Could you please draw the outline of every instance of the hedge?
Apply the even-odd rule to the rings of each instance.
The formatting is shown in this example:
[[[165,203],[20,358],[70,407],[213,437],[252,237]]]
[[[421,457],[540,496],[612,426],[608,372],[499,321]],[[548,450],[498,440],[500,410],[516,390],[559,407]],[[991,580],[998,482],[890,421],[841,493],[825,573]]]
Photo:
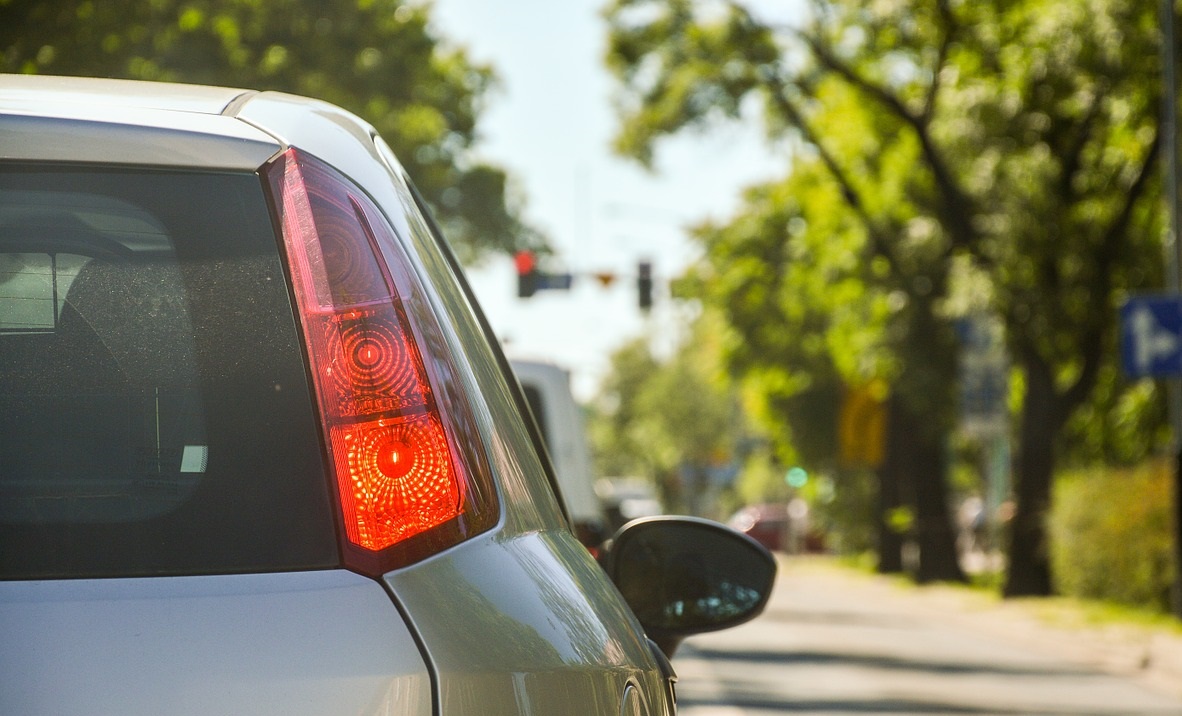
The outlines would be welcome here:
[[[1051,549],[1050,557],[1057,591],[1064,595],[1115,602],[1169,613],[1170,589],[1173,577],[1171,506],[1171,474],[1169,460],[1159,460],[1128,469],[1096,468],[1062,474],[1056,481],[1048,524]]]

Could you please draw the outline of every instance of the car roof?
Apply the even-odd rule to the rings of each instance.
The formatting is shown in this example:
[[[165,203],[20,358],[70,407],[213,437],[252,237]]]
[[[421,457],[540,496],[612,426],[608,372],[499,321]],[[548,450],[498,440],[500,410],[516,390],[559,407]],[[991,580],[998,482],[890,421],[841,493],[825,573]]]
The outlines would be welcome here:
[[[0,111],[20,111],[35,108],[39,116],[73,116],[77,107],[97,107],[130,109],[145,109],[218,115],[223,113],[235,99],[254,93],[250,90],[171,83],[159,83],[101,78],[0,74]]]
[[[316,99],[278,92],[186,84],[95,78],[0,74],[0,160],[38,161],[216,169],[254,170],[287,146],[298,146],[319,157],[333,157],[336,167],[366,187],[379,179],[373,175],[387,165],[396,175],[405,174],[393,154],[381,155],[372,126],[346,110]]]
[[[283,146],[273,135],[232,116],[234,108],[258,93],[226,88],[122,80],[22,75],[0,75],[0,160],[254,170]]]

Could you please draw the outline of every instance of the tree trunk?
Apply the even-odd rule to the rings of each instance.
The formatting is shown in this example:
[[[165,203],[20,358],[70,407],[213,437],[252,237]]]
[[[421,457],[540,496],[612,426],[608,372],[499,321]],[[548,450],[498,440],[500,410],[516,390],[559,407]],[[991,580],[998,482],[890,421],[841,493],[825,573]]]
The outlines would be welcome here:
[[[1050,505],[1050,495],[1054,465],[1054,442],[1061,420],[1055,407],[1056,401],[1054,379],[1049,367],[1036,357],[1024,362],[1026,393],[1021,415],[1019,441],[1015,470],[1015,493],[1016,511],[1010,526],[1007,577],[1003,592],[1005,597],[1046,596],[1052,594],[1052,580],[1047,543],[1045,522]]]
[[[907,504],[904,496],[912,491],[907,484],[908,472],[903,458],[909,436],[899,427],[904,423],[891,416],[891,404],[888,404],[888,414],[886,426],[884,461],[878,470],[878,498],[877,515],[878,555],[877,572],[883,574],[897,574],[904,571],[903,552],[904,534],[891,524],[890,518],[893,511]]]
[[[898,446],[901,450],[898,466],[910,483],[916,515],[915,536],[919,549],[919,563],[915,578],[918,583],[940,581],[963,582],[968,581],[957,559],[956,536],[949,507],[944,439],[944,433],[931,425],[909,408],[906,401],[900,398],[891,398],[890,423],[897,425],[900,435]]]
[[[894,510],[902,506],[902,501],[898,499],[897,486],[893,475],[880,471],[879,476],[880,489],[878,511],[878,561],[876,567],[877,572],[881,574],[898,574],[904,571],[903,553],[904,535],[890,523],[889,518]]]

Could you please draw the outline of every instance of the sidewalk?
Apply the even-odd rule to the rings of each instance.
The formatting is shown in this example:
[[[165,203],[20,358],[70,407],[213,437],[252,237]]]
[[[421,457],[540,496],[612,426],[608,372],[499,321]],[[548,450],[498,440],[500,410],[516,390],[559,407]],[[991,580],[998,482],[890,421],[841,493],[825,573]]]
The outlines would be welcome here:
[[[842,566],[830,558],[778,556],[781,568],[780,577],[788,588],[794,578],[813,578],[848,582],[850,588],[883,599],[908,602],[909,606],[961,626],[1078,664],[1137,680],[1157,691],[1182,699],[1182,631],[1132,622],[1105,621],[1099,623],[1091,619],[1083,607],[1064,599],[1031,599],[1003,600],[995,594],[963,587],[940,585],[915,586],[901,578],[873,574]]]

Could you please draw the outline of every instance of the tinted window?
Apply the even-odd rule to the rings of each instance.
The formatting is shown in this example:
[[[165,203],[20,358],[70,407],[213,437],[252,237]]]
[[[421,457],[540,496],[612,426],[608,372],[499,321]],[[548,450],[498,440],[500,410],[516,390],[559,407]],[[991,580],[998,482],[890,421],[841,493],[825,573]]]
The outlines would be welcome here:
[[[0,572],[4,578],[186,574],[325,567],[336,563],[334,531],[320,445],[275,235],[257,175],[64,171],[11,166],[0,169]]]

